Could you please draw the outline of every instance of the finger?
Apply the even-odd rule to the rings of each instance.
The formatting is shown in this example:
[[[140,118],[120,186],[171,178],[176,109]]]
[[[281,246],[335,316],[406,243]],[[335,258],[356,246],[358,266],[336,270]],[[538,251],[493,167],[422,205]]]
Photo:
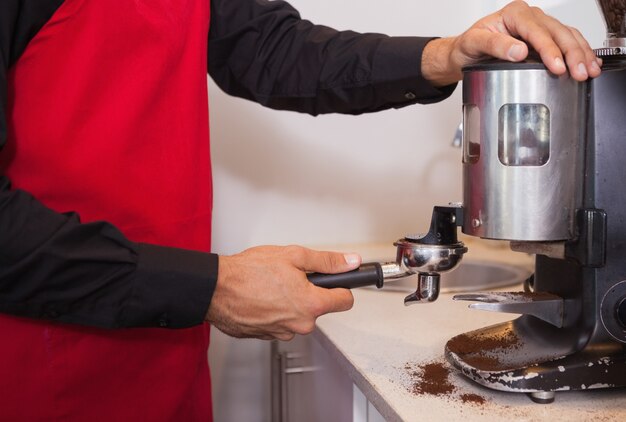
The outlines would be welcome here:
[[[313,312],[316,317],[329,313],[346,311],[352,308],[354,300],[351,290],[338,288],[332,289],[326,289],[312,286],[316,292],[317,298],[317,304],[316,308]]]
[[[516,39],[505,33],[492,32],[481,29],[473,29],[466,32],[462,38],[461,52],[471,60],[481,58],[486,55],[500,59],[515,62],[524,60],[528,54],[528,49],[525,43]]]
[[[544,63],[552,73],[560,75],[566,72],[562,51],[566,46],[557,44],[556,36],[561,39],[562,44],[565,39],[566,44],[574,43],[578,45],[568,29],[562,25],[558,24],[561,28],[552,28],[552,31],[546,27],[546,22],[551,22],[545,14],[539,9],[535,8],[531,8],[523,2],[514,2],[502,10],[502,17],[507,28],[512,35],[519,36],[530,44],[540,55]]]
[[[582,47],[585,54],[585,62],[589,76],[594,77],[594,78],[599,76],[601,72],[601,60],[597,57],[585,38],[583,36],[577,28],[569,27],[572,34],[578,42],[581,47]]]
[[[263,338],[266,339],[274,339],[282,341],[288,341],[292,340],[295,336],[295,335],[296,334],[288,332],[290,333],[284,332],[286,333],[282,333],[276,334],[272,337]]]
[[[311,271],[329,274],[339,273],[349,271],[358,268],[361,263],[361,258],[358,254],[350,253],[346,254],[342,253],[317,251],[305,248],[299,248],[299,252],[292,255],[292,263],[297,267],[304,271]]]
[[[587,54],[594,55],[586,42],[581,44],[570,28],[564,26],[553,18],[546,16],[546,25],[563,53],[571,75],[575,80],[583,81],[587,79],[589,75],[587,64],[588,63]]]

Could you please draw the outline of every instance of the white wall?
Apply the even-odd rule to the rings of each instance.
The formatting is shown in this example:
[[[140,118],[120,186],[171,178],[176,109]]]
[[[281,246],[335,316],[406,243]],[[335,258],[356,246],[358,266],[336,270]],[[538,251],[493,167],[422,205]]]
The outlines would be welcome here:
[[[418,106],[361,116],[322,116],[315,118],[295,113],[267,110],[248,101],[227,97],[212,83],[210,90],[215,202],[213,232],[214,251],[228,255],[258,244],[299,244],[316,245],[369,243],[390,243],[407,232],[422,231],[427,225],[433,205],[461,200],[460,152],[450,147],[450,142],[461,117],[460,89],[442,104]],[[446,36],[460,33],[481,17],[493,11],[503,3],[496,0],[437,1],[413,0],[292,0],[304,18],[338,28],[402,35]],[[268,382],[269,349],[267,343],[250,340],[244,342],[233,340],[214,332],[211,353],[217,421],[246,420],[233,414],[243,405],[259,417],[252,420],[266,420],[269,403]],[[604,29],[594,2],[539,0],[533,3],[547,9],[548,13],[582,30],[596,48],[601,45]]]
[[[276,112],[242,100],[227,97],[212,85],[211,94],[211,114],[215,180],[214,249],[219,252],[232,253],[252,245],[302,243],[318,245],[371,242],[390,242],[407,232],[421,229],[429,218],[431,205],[460,199],[460,178],[459,153],[449,146],[455,129],[460,120],[460,90],[449,100],[438,105],[413,107],[362,116],[321,116],[316,118],[291,112]],[[348,0],[294,0],[294,4],[306,19],[340,28],[396,34],[452,35],[481,15],[482,1],[449,2]]]

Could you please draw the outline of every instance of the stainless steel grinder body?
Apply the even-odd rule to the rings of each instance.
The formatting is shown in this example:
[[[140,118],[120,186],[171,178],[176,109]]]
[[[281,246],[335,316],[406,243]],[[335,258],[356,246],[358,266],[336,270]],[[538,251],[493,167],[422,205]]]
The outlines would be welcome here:
[[[575,209],[581,205],[582,189],[586,85],[575,81],[566,75],[558,77],[548,72],[541,63],[532,61],[521,63],[492,62],[480,64],[466,69],[463,87],[463,191],[465,210],[463,228],[464,233],[482,238],[527,241],[551,241],[571,239]]]
[[[464,159],[465,195],[464,232],[482,237],[515,240],[510,244],[515,250],[536,253],[535,271],[522,292],[490,293],[456,296],[455,299],[476,301],[471,308],[520,314],[520,318],[458,335],[446,344],[446,358],[466,376],[483,385],[498,390],[529,393],[535,402],[548,403],[554,400],[556,391],[626,387],[626,225],[626,190],[622,187],[626,157],[626,29],[626,0],[597,0],[609,30],[604,47],[595,51],[603,61],[601,76],[580,84],[564,76],[550,76],[539,63],[505,66],[481,65],[468,69],[464,85],[465,144]],[[501,339],[510,339],[513,348],[501,347]],[[517,114],[528,127],[511,118]],[[549,138],[549,149],[541,144]],[[489,338],[496,346],[487,346]]]

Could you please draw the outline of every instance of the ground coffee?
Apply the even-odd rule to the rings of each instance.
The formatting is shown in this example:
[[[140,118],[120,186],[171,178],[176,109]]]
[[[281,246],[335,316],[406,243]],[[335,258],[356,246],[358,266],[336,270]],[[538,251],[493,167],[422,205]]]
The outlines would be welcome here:
[[[419,395],[444,396],[454,400],[459,400],[465,404],[471,404],[480,405],[486,402],[485,398],[477,394],[469,393],[459,394],[457,389],[450,380],[451,370],[450,366],[446,363],[442,361],[433,361],[421,364],[411,364],[407,363],[404,367],[411,379],[411,383],[409,390],[413,395]]]
[[[506,364],[503,358],[512,350],[520,349],[521,345],[519,338],[513,331],[509,330],[502,333],[497,333],[490,335],[474,335],[462,334],[455,337],[450,340],[447,345],[448,350],[461,357],[464,362],[475,368],[485,371],[501,371],[509,369]]]

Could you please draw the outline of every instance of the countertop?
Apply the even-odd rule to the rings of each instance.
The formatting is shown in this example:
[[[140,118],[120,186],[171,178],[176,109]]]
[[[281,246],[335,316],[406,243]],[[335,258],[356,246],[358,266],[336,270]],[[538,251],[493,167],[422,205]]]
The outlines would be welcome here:
[[[318,319],[315,337],[346,370],[354,382],[387,421],[489,420],[539,421],[554,420],[583,421],[626,421],[626,389],[596,390],[557,393],[555,403],[545,405],[533,403],[526,394],[494,391],[474,383],[452,369],[447,379],[455,387],[453,392],[433,395],[414,391],[414,386],[420,382],[418,367],[430,363],[443,364],[451,368],[443,356],[445,343],[453,336],[478,328],[514,319],[515,315],[469,310],[467,302],[452,301],[453,294],[443,294],[432,304],[404,306],[403,299],[407,293],[361,288],[353,290],[355,301],[353,309],[347,312],[326,315]],[[465,239],[470,249],[464,260],[484,260],[507,263],[532,269],[532,258],[526,255],[512,252],[501,242],[474,241]],[[339,250],[360,252],[365,260],[393,260],[395,252],[394,246],[369,245],[357,247],[325,248]],[[520,285],[507,288],[512,292],[522,290]]]

